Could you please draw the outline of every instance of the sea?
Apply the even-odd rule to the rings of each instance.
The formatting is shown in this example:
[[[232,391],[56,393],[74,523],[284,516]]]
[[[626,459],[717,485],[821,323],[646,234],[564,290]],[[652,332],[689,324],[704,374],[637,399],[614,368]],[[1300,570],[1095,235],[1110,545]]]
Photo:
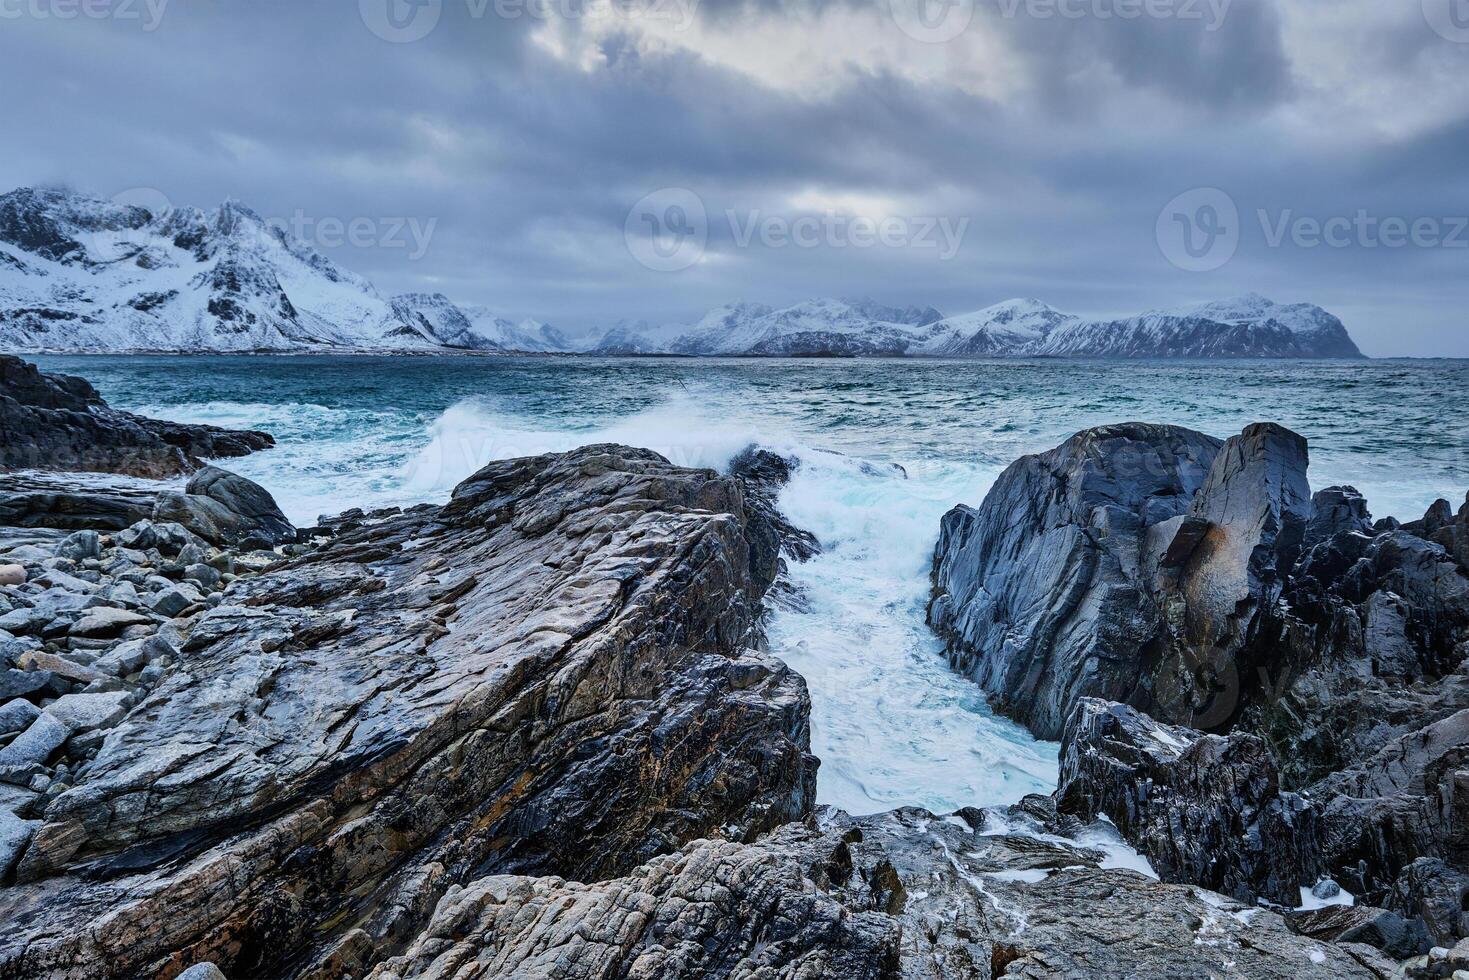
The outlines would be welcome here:
[[[115,406],[156,417],[272,432],[278,447],[224,465],[263,484],[297,525],[346,510],[445,501],[456,484],[489,461],[612,441],[652,449],[678,464],[719,468],[754,443],[800,460],[780,505],[791,519],[820,537],[824,553],[791,571],[810,599],[806,609],[776,611],[769,628],[772,650],[806,678],[813,698],[813,749],[821,760],[818,799],[860,815],[913,804],[938,812],[1005,804],[1055,787],[1058,749],[993,713],[976,687],[951,671],[924,620],[932,555],[942,515],[958,503],[978,505],[998,474],[1019,456],[1052,448],[1083,427],[1129,420],[1181,424],[1224,438],[1254,421],[1278,421],[1309,439],[1313,488],[1348,482],[1367,494],[1374,516],[1418,517],[1440,496],[1460,505],[1469,486],[1469,361],[1224,361],[595,359],[580,357],[54,356],[33,358],[44,370],[83,375]]]

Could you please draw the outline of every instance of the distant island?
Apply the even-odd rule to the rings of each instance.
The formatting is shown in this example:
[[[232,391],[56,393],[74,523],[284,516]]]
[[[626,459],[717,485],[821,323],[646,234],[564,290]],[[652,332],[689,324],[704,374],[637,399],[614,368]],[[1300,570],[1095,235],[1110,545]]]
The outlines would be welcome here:
[[[159,213],[67,190],[22,188],[0,196],[0,350],[18,353],[294,353],[557,353],[607,356],[858,357],[1347,358],[1363,357],[1339,318],[1310,303],[1284,304],[1253,294],[1186,308],[1153,311],[1114,320],[1065,314],[1036,299],[1013,299],[972,313],[947,316],[932,307],[895,308],[860,299],[815,299],[782,309],[747,302],[716,308],[692,325],[621,320],[594,339],[577,341],[538,319],[514,321],[481,307],[455,303],[438,292],[383,296],[368,280],[335,264],[308,244],[233,200],[211,211],[178,207]]]

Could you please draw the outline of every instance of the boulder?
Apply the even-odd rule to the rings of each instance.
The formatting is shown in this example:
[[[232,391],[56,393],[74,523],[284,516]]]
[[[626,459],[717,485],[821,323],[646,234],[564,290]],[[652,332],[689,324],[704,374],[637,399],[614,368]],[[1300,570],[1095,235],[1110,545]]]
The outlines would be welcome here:
[[[189,482],[183,493],[167,492],[160,494],[152,516],[154,521],[175,522],[209,542],[218,545],[237,545],[250,540],[276,545],[295,541],[296,533],[267,491],[251,480],[212,466],[199,471]]]
[[[85,615],[74,623],[70,629],[70,635],[76,637],[108,639],[116,637],[130,626],[150,624],[152,620],[146,615],[130,610],[108,606],[98,606],[87,611]]]
[[[0,766],[15,766],[44,765],[50,757],[69,737],[71,730],[59,720],[42,711],[23,732],[7,745],[0,747]]]
[[[100,541],[100,535],[94,530],[81,530],[73,533],[64,539],[57,548],[57,557],[79,562],[88,559],[98,558],[101,552]]]
[[[129,706],[130,695],[126,692],[118,692],[69,694],[58,699],[45,707],[44,712],[59,721],[71,732],[112,727],[125,715]]]
[[[960,505],[944,517],[933,566],[928,621],[946,642],[953,666],[979,683],[999,708],[1044,738],[1057,739],[1078,698],[1092,696],[1147,706],[1152,704],[1151,679],[1138,669],[1150,651],[1166,644],[1166,611],[1154,598],[1151,571],[1177,536],[1203,533],[1203,526],[1184,521],[1222,446],[1219,440],[1179,427],[1129,423],[1079,432],[1056,450],[1016,461],[1000,476],[978,509]]]
[[[0,705],[0,735],[5,735],[24,730],[41,712],[30,702],[20,698],[14,698]]]
[[[1380,950],[1394,959],[1404,960],[1427,952],[1432,944],[1422,919],[1406,919],[1391,911],[1364,905],[1345,905],[1340,904],[1312,910],[1288,913],[1285,918],[1290,929],[1298,934],[1326,942],[1341,943],[1361,943]]]
[[[0,586],[11,587],[22,585],[27,581],[27,572],[23,565],[15,564],[0,564]]]
[[[6,880],[24,849],[40,825],[40,821],[20,819],[7,809],[0,808],[0,881]]]
[[[103,472],[158,478],[190,472],[198,467],[201,459],[241,456],[273,445],[273,439],[265,433],[232,431],[211,427],[153,420],[110,408],[93,387],[81,378],[40,373],[33,365],[13,356],[0,355],[0,430],[8,434],[0,444],[0,468]]]

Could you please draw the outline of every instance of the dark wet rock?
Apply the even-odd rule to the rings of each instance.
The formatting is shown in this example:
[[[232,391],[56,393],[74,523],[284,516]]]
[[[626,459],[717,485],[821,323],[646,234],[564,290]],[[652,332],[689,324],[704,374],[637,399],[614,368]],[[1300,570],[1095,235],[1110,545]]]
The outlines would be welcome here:
[[[1087,698],[1079,704],[1063,740],[1057,809],[1088,822],[1105,815],[1150,862],[1164,880],[1197,884],[1252,905],[1258,897],[1290,908],[1298,904],[1300,882],[1315,880],[1321,868],[1315,810],[1300,795],[1281,791],[1274,763],[1263,740],[1247,733],[1219,736],[1162,724],[1130,707]]]
[[[1469,875],[1436,858],[1424,857],[1415,860],[1404,869],[1394,884],[1385,904],[1390,907],[1421,917],[1432,940],[1439,945],[1453,945],[1458,937],[1469,935]]]
[[[1285,919],[1290,929],[1300,935],[1326,942],[1341,943],[1360,943],[1381,950],[1393,959],[1404,960],[1427,952],[1432,944],[1424,924],[1420,919],[1409,920],[1391,911],[1364,905],[1332,905],[1324,908],[1287,913]]]
[[[8,436],[0,445],[0,468],[103,472],[148,477],[165,477],[194,471],[204,458],[238,457],[273,445],[273,439],[265,433],[235,431],[149,419],[110,408],[91,385],[79,377],[42,374],[34,366],[14,356],[0,355],[0,427]]]
[[[1465,501],[1456,514],[1447,500],[1437,500],[1422,520],[1403,525],[1404,530],[1441,546],[1456,562],[1461,569],[1469,573],[1469,494],[1466,494]]]
[[[1353,486],[1336,486],[1317,491],[1312,498],[1312,515],[1307,526],[1304,544],[1308,549],[1341,533],[1351,532],[1370,535],[1373,531],[1373,523],[1366,498]]]
[[[1057,739],[1078,698],[1088,696],[1148,706],[1153,703],[1150,676],[1140,676],[1138,661],[1165,644],[1167,613],[1154,599],[1147,563],[1157,561],[1177,534],[1201,535],[1204,529],[1184,521],[1223,444],[1212,438],[1183,428],[1132,423],[1086,430],[1050,452],[1022,458],[1002,474],[978,509],[960,505],[944,517],[933,568],[929,622],[946,641],[953,665],[981,685],[1000,708],[1042,737]]]
[[[651,453],[606,446],[492,465],[459,486],[451,502],[341,534],[319,550],[232,583],[222,603],[191,621],[172,667],[140,672],[158,683],[104,739],[70,788],[47,798],[40,827],[14,871],[20,883],[0,892],[0,915],[13,925],[0,940],[0,975],[135,976],[211,960],[231,976],[286,975],[369,948],[384,959],[411,941],[449,887],[496,874],[558,875],[591,881],[620,875],[711,832],[744,841],[809,812],[814,791],[805,684],[782,664],[748,647],[770,579],[739,480],[672,466]]]
[[[816,826],[789,825],[752,844],[702,840],[611,880],[588,884],[517,876],[492,876],[446,894],[425,930],[404,951],[367,974],[374,980],[456,975],[527,980],[572,975],[678,978],[779,977],[902,980],[967,980],[978,977],[1119,977],[1384,978],[1396,967],[1368,946],[1316,942],[1290,933],[1280,917],[1195,888],[1160,884],[1132,871],[1100,869],[1100,853],[1020,834],[985,834],[916,808],[857,819],[826,810]],[[360,969],[360,960],[333,963],[338,974]]]
[[[211,465],[193,476],[182,493],[167,491],[159,495],[152,517],[155,522],[175,523],[207,541],[217,545],[241,545],[254,542],[265,548],[296,541],[296,532],[267,491],[256,482]]]
[[[1228,439],[1193,501],[1188,516],[1208,527],[1179,570],[1177,588],[1185,603],[1182,618],[1187,644],[1194,649],[1217,650],[1231,656],[1241,647],[1257,613],[1275,604],[1300,554],[1311,512],[1311,494],[1306,479],[1307,441],[1279,425],[1262,423],[1248,426],[1241,435]]]
[[[1305,441],[1277,425],[1252,425],[1213,455],[1203,481],[1189,455],[1165,451],[1171,432],[1157,427],[1129,427],[1129,439],[1117,440],[1115,426],[1083,433],[1051,453],[1023,459],[1007,470],[978,510],[960,507],[946,518],[935,560],[931,620],[948,642],[955,665],[981,682],[997,705],[1043,735],[1054,734],[1055,716],[1092,694],[1148,712],[1169,725],[1115,707],[1079,714],[1080,728],[1067,736],[1060,805],[1063,816],[1106,813],[1167,877],[1291,905],[1292,890],[1326,872],[1364,901],[1458,938],[1464,934],[1454,890],[1469,857],[1469,579],[1457,558],[1462,514],[1441,501],[1419,522],[1372,521],[1366,501],[1350,486],[1309,493]],[[1167,508],[1134,491],[1119,493],[1105,475],[1142,456],[1164,470],[1139,485],[1192,486]],[[1055,508],[1053,498],[1087,500],[1088,491],[1101,492],[1093,506]],[[1423,875],[1422,858],[1442,861],[1443,874]],[[1179,722],[1220,735],[1214,738],[1172,727]]]
[[[69,475],[64,477],[53,474],[28,472],[24,474],[0,474],[0,524],[15,528],[91,529],[104,532],[120,530],[151,515],[160,488],[127,484],[109,484],[90,475]]]

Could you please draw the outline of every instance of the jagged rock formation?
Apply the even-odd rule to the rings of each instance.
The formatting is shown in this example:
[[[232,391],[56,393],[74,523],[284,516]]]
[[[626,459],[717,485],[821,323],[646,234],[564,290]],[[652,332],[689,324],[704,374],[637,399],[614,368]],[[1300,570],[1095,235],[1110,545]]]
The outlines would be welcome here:
[[[1324,868],[1317,846],[1317,814],[1299,794],[1281,791],[1274,763],[1263,740],[1248,733],[1218,736],[1161,724],[1130,707],[1083,698],[1066,731],[1057,796],[1059,808],[1088,822],[1105,815],[1149,860],[1165,880],[1191,882],[1231,896],[1249,905],[1259,896],[1286,907],[1298,905],[1301,882],[1315,882]]]
[[[275,975],[386,956],[413,936],[448,887],[500,871],[604,879],[712,831],[743,840],[810,812],[816,763],[807,750],[809,701],[799,676],[748,647],[777,558],[735,479],[674,467],[647,451],[591,446],[570,454],[493,464],[461,485],[445,508],[425,508],[343,534],[319,550],[233,584],[217,603],[182,628],[175,668],[120,720],[65,792],[47,800],[0,905],[10,929],[0,940],[0,975],[135,976],[210,960],[231,976]]]
[[[1194,888],[1160,884],[1132,871],[1101,869],[1101,853],[1031,835],[984,829],[984,814],[966,811],[980,826],[914,809],[858,819],[827,810],[815,826],[789,825],[750,846],[703,840],[612,880],[583,885],[554,878],[494,876],[445,894],[424,933],[402,954],[378,966],[371,980],[453,975],[524,980],[558,977],[827,977],[855,980],[1089,977],[1387,978],[1396,967],[1367,945],[1320,943],[1291,934],[1279,916]]]
[[[934,592],[928,621],[948,641],[952,665],[978,682],[1002,708],[1044,738],[1058,738],[1079,697],[1090,696],[1151,706],[1156,698],[1137,668],[1140,649],[1160,656],[1166,641],[1168,613],[1153,597],[1144,561],[1170,560],[1161,528],[1177,528],[1220,453],[1220,441],[1177,427],[1125,424],[1083,431],[1055,450],[1018,461],[1003,473],[980,508],[958,506],[943,519],[932,575]]]
[[[494,463],[460,486],[447,506],[341,516],[270,552],[216,548],[184,526],[148,518],[113,534],[35,535],[0,555],[22,584],[0,589],[6,679],[33,682],[0,711],[0,977],[377,977],[749,977],[933,978],[1091,976],[1389,977],[1394,966],[1354,937],[1381,938],[1368,924],[1334,942],[1293,935],[1279,916],[1194,887],[1162,884],[1055,834],[1080,825],[1038,797],[1006,814],[969,811],[945,819],[914,808],[862,819],[812,808],[815,760],[809,755],[809,702],[801,679],[759,651],[761,605],[784,560],[807,557],[818,544],[772,509],[791,463],[756,449],[741,455],[729,476],[675,467],[646,451],[599,445],[563,455]],[[194,488],[258,514],[260,489],[207,470]]]
[[[1045,735],[1056,734],[1058,716],[1070,711],[1059,801],[1073,815],[1108,815],[1169,879],[1208,884],[1246,901],[1260,896],[1289,906],[1292,889],[1326,874],[1366,903],[1423,923],[1434,942],[1450,942],[1465,934],[1469,871],[1463,847],[1469,767],[1469,574],[1458,557],[1465,521],[1440,500],[1421,521],[1372,523],[1364,499],[1350,487],[1331,487],[1310,497],[1305,441],[1276,425],[1253,425],[1218,449],[1199,480],[1200,455],[1178,445],[1217,445],[1187,430],[1144,426],[1109,427],[1080,434],[1058,449],[1011,466],[978,509],[960,507],[946,517],[935,561],[930,619],[947,639],[955,664],[990,690],[997,705]],[[1085,701],[1092,696],[1156,714],[1162,723],[1116,704]],[[1185,497],[1157,496],[1158,488],[1186,487]]]
[[[189,425],[150,419],[110,408],[90,384],[78,377],[44,374],[20,358],[0,356],[0,468],[93,471],[156,478],[191,472],[199,467],[203,458],[237,457],[275,445],[272,437],[265,433],[232,431],[205,425]]]

